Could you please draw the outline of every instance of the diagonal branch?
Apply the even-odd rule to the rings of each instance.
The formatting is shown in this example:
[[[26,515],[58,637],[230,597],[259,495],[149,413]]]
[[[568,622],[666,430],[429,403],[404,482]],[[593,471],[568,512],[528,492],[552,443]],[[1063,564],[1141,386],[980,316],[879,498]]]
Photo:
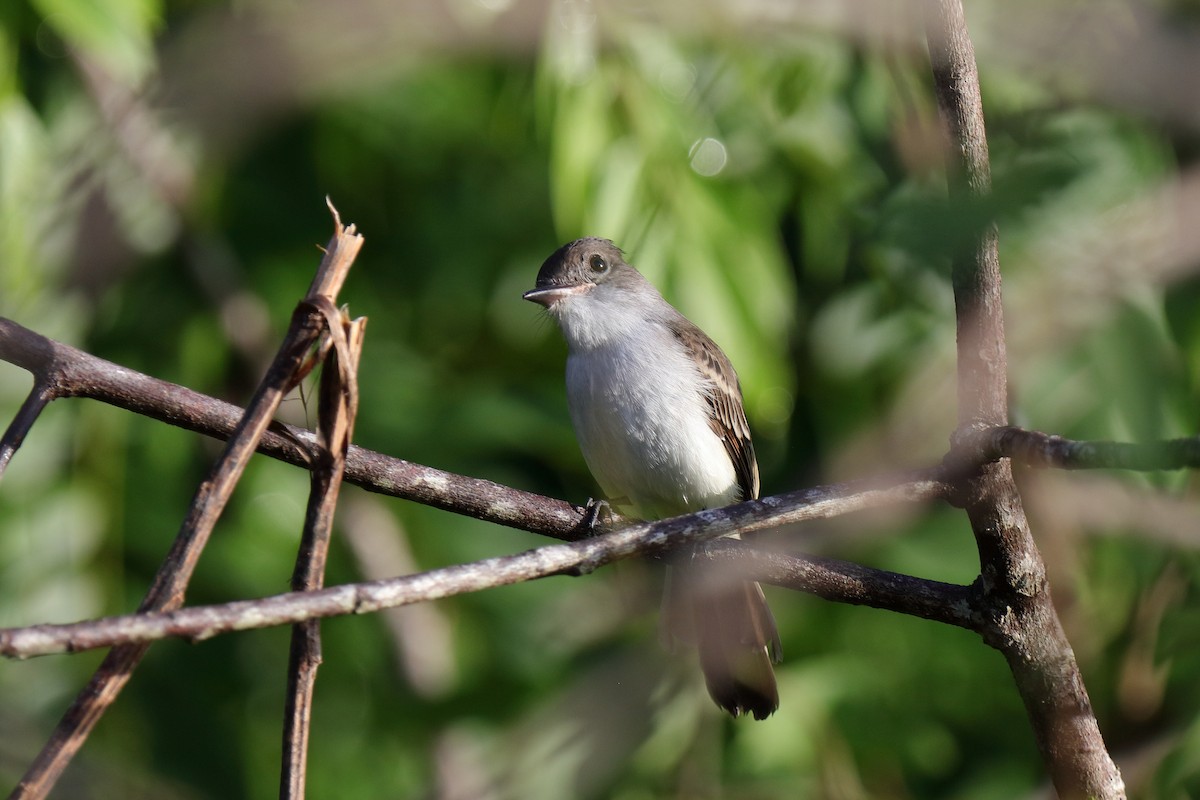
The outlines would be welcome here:
[[[151,613],[140,613],[62,625],[42,625],[0,630],[0,655],[19,658],[147,642],[167,637],[182,637],[197,641],[230,631],[262,628],[339,615],[364,613],[496,587],[553,575],[580,575],[625,558],[662,553],[739,532],[747,533],[874,508],[938,499],[948,490],[932,472],[883,488],[863,483],[834,485],[790,493],[651,523],[640,523],[585,540],[551,545],[513,555],[493,558],[384,580],[345,585],[314,591],[293,592],[256,600]],[[874,606],[974,628],[968,599],[970,589],[824,559],[755,553],[745,546],[734,551],[747,567],[764,580],[837,600]],[[716,543],[714,553],[725,552],[730,545]]]
[[[0,358],[39,376],[47,375],[54,397],[90,398],[217,439],[229,439],[244,412],[242,408],[178,385],[145,375],[41,335],[6,318],[0,317]],[[346,479],[371,491],[407,499],[468,516],[561,539],[576,539],[587,535],[578,506],[511,488],[483,479],[467,477],[399,459],[352,445],[347,455]],[[257,451],[287,463],[307,468],[317,449],[313,432],[274,422],[263,433]]]
[[[217,520],[257,444],[323,328],[323,317],[310,303],[302,302],[294,313],[288,335],[222,453],[198,491],[175,540],[138,612],[171,610],[180,607],[195,566]],[[110,652],[62,718],[50,738],[10,796],[16,798],[44,798],[109,706],[114,702],[147,651],[148,643],[121,645]],[[336,296],[363,241],[352,226],[344,228],[331,206],[335,221],[335,232],[307,297]]]
[[[28,433],[44,409],[56,396],[56,391],[52,382],[46,381],[38,377],[34,386],[11,423],[0,438],[0,478],[2,478],[6,468],[15,452],[20,447]]]

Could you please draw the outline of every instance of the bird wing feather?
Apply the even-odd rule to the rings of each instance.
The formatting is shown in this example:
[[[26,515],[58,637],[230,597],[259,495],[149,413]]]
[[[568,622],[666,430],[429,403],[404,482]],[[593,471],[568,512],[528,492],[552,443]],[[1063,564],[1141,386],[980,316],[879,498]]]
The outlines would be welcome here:
[[[692,357],[707,386],[706,398],[709,408],[709,425],[722,442],[734,466],[743,500],[756,499],[759,494],[759,472],[747,420],[744,411],[740,386],[735,370],[726,355],[706,334],[684,317],[680,316],[671,323],[671,331]]]

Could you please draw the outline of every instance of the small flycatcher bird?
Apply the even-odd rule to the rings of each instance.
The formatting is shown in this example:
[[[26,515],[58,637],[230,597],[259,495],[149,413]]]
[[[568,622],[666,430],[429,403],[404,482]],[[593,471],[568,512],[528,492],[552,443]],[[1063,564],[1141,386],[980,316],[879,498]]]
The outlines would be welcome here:
[[[566,384],[570,415],[586,463],[610,503],[621,512],[642,519],[661,519],[759,497],[759,474],[737,376],[728,358],[706,334],[668,303],[647,279],[625,261],[622,252],[609,240],[585,237],[558,248],[542,265],[534,288],[522,296],[545,307],[560,327],[568,345]],[[672,635],[696,643],[709,692],[718,705],[736,717],[744,712],[762,720],[778,709],[779,699],[773,668],[781,649],[775,622],[758,583],[748,582],[706,591],[682,565],[670,581],[665,609]]]

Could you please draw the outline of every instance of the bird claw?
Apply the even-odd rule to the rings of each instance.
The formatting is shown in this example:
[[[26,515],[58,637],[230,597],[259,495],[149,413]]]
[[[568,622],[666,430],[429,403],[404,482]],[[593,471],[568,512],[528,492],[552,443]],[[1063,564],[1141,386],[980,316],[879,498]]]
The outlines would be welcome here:
[[[584,526],[588,536],[599,534],[602,528],[612,522],[612,511],[610,503],[603,499],[589,498],[584,510]]]

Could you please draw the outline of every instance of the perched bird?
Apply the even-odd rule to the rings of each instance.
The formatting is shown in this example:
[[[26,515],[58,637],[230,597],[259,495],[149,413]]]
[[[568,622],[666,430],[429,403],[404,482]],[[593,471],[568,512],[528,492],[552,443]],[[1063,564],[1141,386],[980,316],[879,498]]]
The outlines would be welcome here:
[[[726,505],[759,496],[759,474],[737,376],[728,358],[705,333],[670,305],[646,278],[624,260],[622,252],[609,240],[586,237],[562,246],[545,261],[526,299],[544,306],[559,326],[568,344],[566,387],[571,419],[585,460],[608,501],[622,514],[653,520]],[[709,692],[718,705],[736,717],[744,712],[763,720],[777,709],[779,700],[772,662],[778,662],[781,646],[773,617],[758,583],[742,582],[715,589],[701,586],[694,571],[680,563],[669,582],[665,610],[673,636],[696,643]]]

